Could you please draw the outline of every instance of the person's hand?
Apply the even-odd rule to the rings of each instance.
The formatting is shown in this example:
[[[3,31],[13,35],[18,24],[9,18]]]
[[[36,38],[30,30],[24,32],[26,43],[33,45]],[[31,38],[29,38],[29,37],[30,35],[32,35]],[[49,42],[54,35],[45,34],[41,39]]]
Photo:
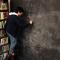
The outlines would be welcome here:
[[[31,25],[33,23],[31,19],[29,22]]]
[[[28,16],[27,19],[29,24],[32,25],[33,23],[33,21],[32,21],[30,16]]]

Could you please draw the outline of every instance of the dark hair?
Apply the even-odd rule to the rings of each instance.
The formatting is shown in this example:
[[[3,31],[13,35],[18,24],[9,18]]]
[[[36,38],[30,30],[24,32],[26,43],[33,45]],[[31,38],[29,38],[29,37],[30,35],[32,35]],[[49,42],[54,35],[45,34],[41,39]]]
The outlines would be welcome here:
[[[21,7],[17,7],[15,10],[16,14],[18,12],[23,12],[24,14],[24,9]]]

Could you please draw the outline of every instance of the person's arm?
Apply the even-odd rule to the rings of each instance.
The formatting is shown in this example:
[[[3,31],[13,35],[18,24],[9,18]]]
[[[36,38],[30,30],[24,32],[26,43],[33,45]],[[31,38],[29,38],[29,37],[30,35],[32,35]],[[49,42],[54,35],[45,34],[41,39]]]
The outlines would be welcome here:
[[[26,17],[20,17],[17,21],[16,19],[16,23],[21,27],[25,27],[25,28],[33,25],[32,19],[31,21],[29,17],[24,18]]]

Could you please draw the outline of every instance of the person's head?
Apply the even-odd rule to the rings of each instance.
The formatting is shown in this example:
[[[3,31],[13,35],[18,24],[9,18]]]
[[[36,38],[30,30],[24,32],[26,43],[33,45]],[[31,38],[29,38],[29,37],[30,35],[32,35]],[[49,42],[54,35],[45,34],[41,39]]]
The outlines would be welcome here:
[[[22,7],[18,7],[15,9],[15,13],[17,13],[17,16],[20,16],[24,14],[24,9]]]

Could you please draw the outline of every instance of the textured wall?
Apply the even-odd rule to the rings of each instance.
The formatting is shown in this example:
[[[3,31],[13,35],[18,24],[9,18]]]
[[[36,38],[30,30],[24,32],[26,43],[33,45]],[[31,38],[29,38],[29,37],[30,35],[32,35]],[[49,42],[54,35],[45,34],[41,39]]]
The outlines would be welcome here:
[[[60,10],[59,6],[60,4],[60,0],[14,0],[14,5],[20,5],[27,9],[29,13],[30,16],[31,14],[31,20],[35,21],[34,22],[34,27],[33,27],[31,32],[27,31],[29,32],[26,32],[26,39],[24,39],[24,60],[60,60]]]

